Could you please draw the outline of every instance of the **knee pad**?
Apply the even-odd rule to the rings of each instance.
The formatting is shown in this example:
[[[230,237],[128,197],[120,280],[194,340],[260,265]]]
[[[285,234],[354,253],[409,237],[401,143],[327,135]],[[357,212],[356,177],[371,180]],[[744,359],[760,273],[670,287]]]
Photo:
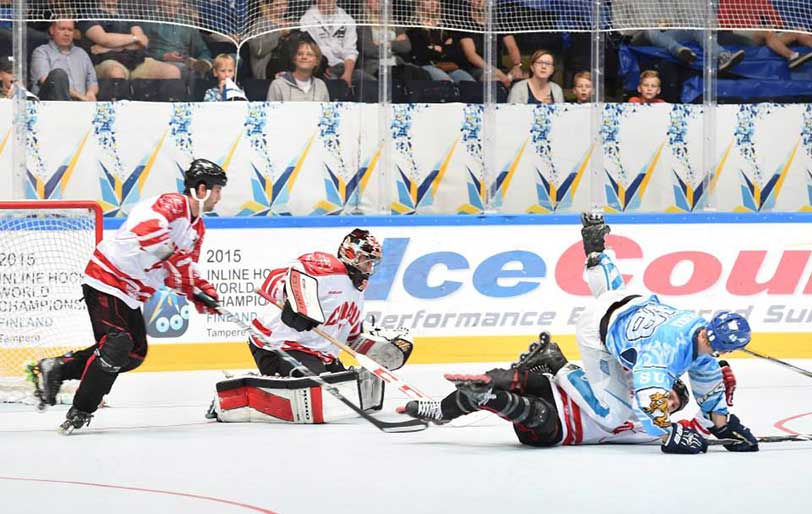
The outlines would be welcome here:
[[[117,373],[129,362],[130,354],[134,347],[134,342],[130,334],[126,332],[111,332],[106,335],[104,344],[95,350],[96,360],[104,371],[110,373]]]

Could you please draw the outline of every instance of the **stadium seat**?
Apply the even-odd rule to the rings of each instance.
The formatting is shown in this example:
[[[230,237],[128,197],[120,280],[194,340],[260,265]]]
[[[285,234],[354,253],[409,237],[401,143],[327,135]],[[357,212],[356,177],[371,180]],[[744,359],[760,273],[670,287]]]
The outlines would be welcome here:
[[[460,94],[460,101],[464,103],[483,103],[484,99],[484,84],[481,82],[475,82],[465,81],[457,84]],[[498,82],[494,83],[496,91],[496,99],[497,103],[504,103],[507,101],[508,91],[501,83]]]
[[[135,79],[131,81],[132,91],[132,99],[139,101],[168,102],[179,102],[188,101],[189,95],[186,89],[186,84],[184,80],[180,79]]]
[[[362,80],[353,84],[352,91],[353,89],[353,101],[367,103],[377,103],[379,100],[379,93],[378,89],[379,85],[377,80],[373,81],[369,80]]]
[[[398,98],[395,97],[395,88],[393,88],[393,102],[414,103],[439,103],[460,102],[460,93],[457,85],[449,81],[409,80],[404,83],[402,90],[402,96]]]
[[[246,96],[249,101],[266,101],[269,87],[271,82],[271,79],[258,79],[251,78],[247,79],[240,80],[240,85],[246,94]]]
[[[98,101],[106,101],[129,100],[132,96],[130,81],[126,79],[98,79],[99,91],[97,97]]]
[[[203,101],[204,96],[206,91],[211,88],[216,86],[217,82],[213,77],[205,79],[194,79],[191,83],[191,101]]]
[[[329,93],[330,101],[343,102],[351,100],[351,90],[345,81],[338,79],[327,79],[325,82]]]

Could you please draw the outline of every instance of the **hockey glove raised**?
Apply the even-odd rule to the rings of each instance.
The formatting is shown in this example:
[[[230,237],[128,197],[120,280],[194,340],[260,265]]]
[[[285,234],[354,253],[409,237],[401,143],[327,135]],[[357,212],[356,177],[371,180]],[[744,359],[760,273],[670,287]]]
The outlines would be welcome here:
[[[195,283],[195,292],[200,291],[219,304],[219,297],[215,288],[213,285],[204,279],[198,277]],[[200,302],[194,294],[190,297],[198,312],[202,314],[218,314],[217,308],[212,306],[210,302]]]
[[[286,299],[281,314],[281,322],[299,332],[308,331],[318,326],[320,323],[304,315],[296,313],[293,309],[289,300]]]
[[[727,406],[732,407],[733,405],[733,398],[737,383],[736,378],[728,362],[720,359],[719,364],[721,368],[724,386],[725,388],[725,397]]]
[[[726,450],[734,452],[753,452],[759,450],[757,439],[752,434],[749,428],[742,425],[739,419],[736,415],[731,414],[728,418],[726,425],[722,427],[712,427],[709,429],[714,436],[720,439],[736,439],[742,441],[737,443],[723,445]]]
[[[689,428],[678,423],[672,423],[671,432],[661,446],[662,453],[681,454],[691,454],[706,453],[708,445],[706,440],[697,432]]]

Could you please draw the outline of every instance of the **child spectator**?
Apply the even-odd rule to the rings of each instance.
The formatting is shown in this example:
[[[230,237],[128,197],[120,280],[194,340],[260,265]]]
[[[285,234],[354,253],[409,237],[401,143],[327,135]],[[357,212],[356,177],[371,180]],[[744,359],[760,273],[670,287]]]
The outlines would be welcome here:
[[[577,103],[588,103],[592,101],[592,97],[593,89],[591,72],[587,71],[580,71],[575,74],[573,80],[573,87],[572,92]]]
[[[267,101],[306,101],[329,102],[329,94],[325,83],[320,79],[313,77],[313,73],[321,61],[322,56],[319,47],[315,42],[306,39],[299,42],[298,48],[293,60],[294,72],[286,72],[272,82],[268,90]]]
[[[661,81],[658,72],[653,70],[646,70],[641,73],[640,77],[640,81],[637,89],[640,96],[631,97],[628,102],[635,103],[645,104],[664,103],[666,102],[657,96],[661,93]]]
[[[217,86],[207,90],[204,96],[204,101],[223,101],[238,98],[246,99],[244,93],[235,86],[233,79],[235,72],[236,63],[233,56],[229,54],[220,54],[214,59],[213,74],[218,82]]]

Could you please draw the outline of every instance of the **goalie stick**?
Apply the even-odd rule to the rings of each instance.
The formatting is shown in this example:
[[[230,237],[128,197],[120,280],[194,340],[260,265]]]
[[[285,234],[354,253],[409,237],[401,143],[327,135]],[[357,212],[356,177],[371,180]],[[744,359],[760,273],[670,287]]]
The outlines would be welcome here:
[[[762,436],[757,437],[758,443],[792,442],[808,442],[812,441],[812,434],[795,434],[791,435]],[[720,445],[740,443],[743,441],[736,439],[708,439],[707,441],[709,445]]]
[[[431,397],[412,386],[401,379],[395,374],[371,358],[363,354],[357,352],[351,347],[345,343],[343,343],[320,329],[316,327],[310,330],[350,355],[363,367],[377,376],[384,381],[405,394],[412,399],[416,399],[431,400]],[[281,310],[285,307],[269,295],[261,294],[263,298],[271,303]]]
[[[219,305],[217,301],[201,291],[196,291],[194,295],[197,300],[215,310],[226,318],[262,341],[269,344],[268,348],[273,351],[297,370],[317,383],[353,411],[382,431],[388,433],[416,432],[426,429],[429,425],[422,420],[416,419],[394,422],[383,421],[368,414],[340,393],[336,387],[328,383],[317,374],[313,372],[292,356],[280,348],[271,348],[269,343],[263,334],[250,325],[244,322],[235,315]]]
[[[773,362],[779,365],[781,365],[807,377],[812,378],[812,372],[811,372],[775,358],[755,352],[746,348],[742,348],[738,350],[750,355]]]

